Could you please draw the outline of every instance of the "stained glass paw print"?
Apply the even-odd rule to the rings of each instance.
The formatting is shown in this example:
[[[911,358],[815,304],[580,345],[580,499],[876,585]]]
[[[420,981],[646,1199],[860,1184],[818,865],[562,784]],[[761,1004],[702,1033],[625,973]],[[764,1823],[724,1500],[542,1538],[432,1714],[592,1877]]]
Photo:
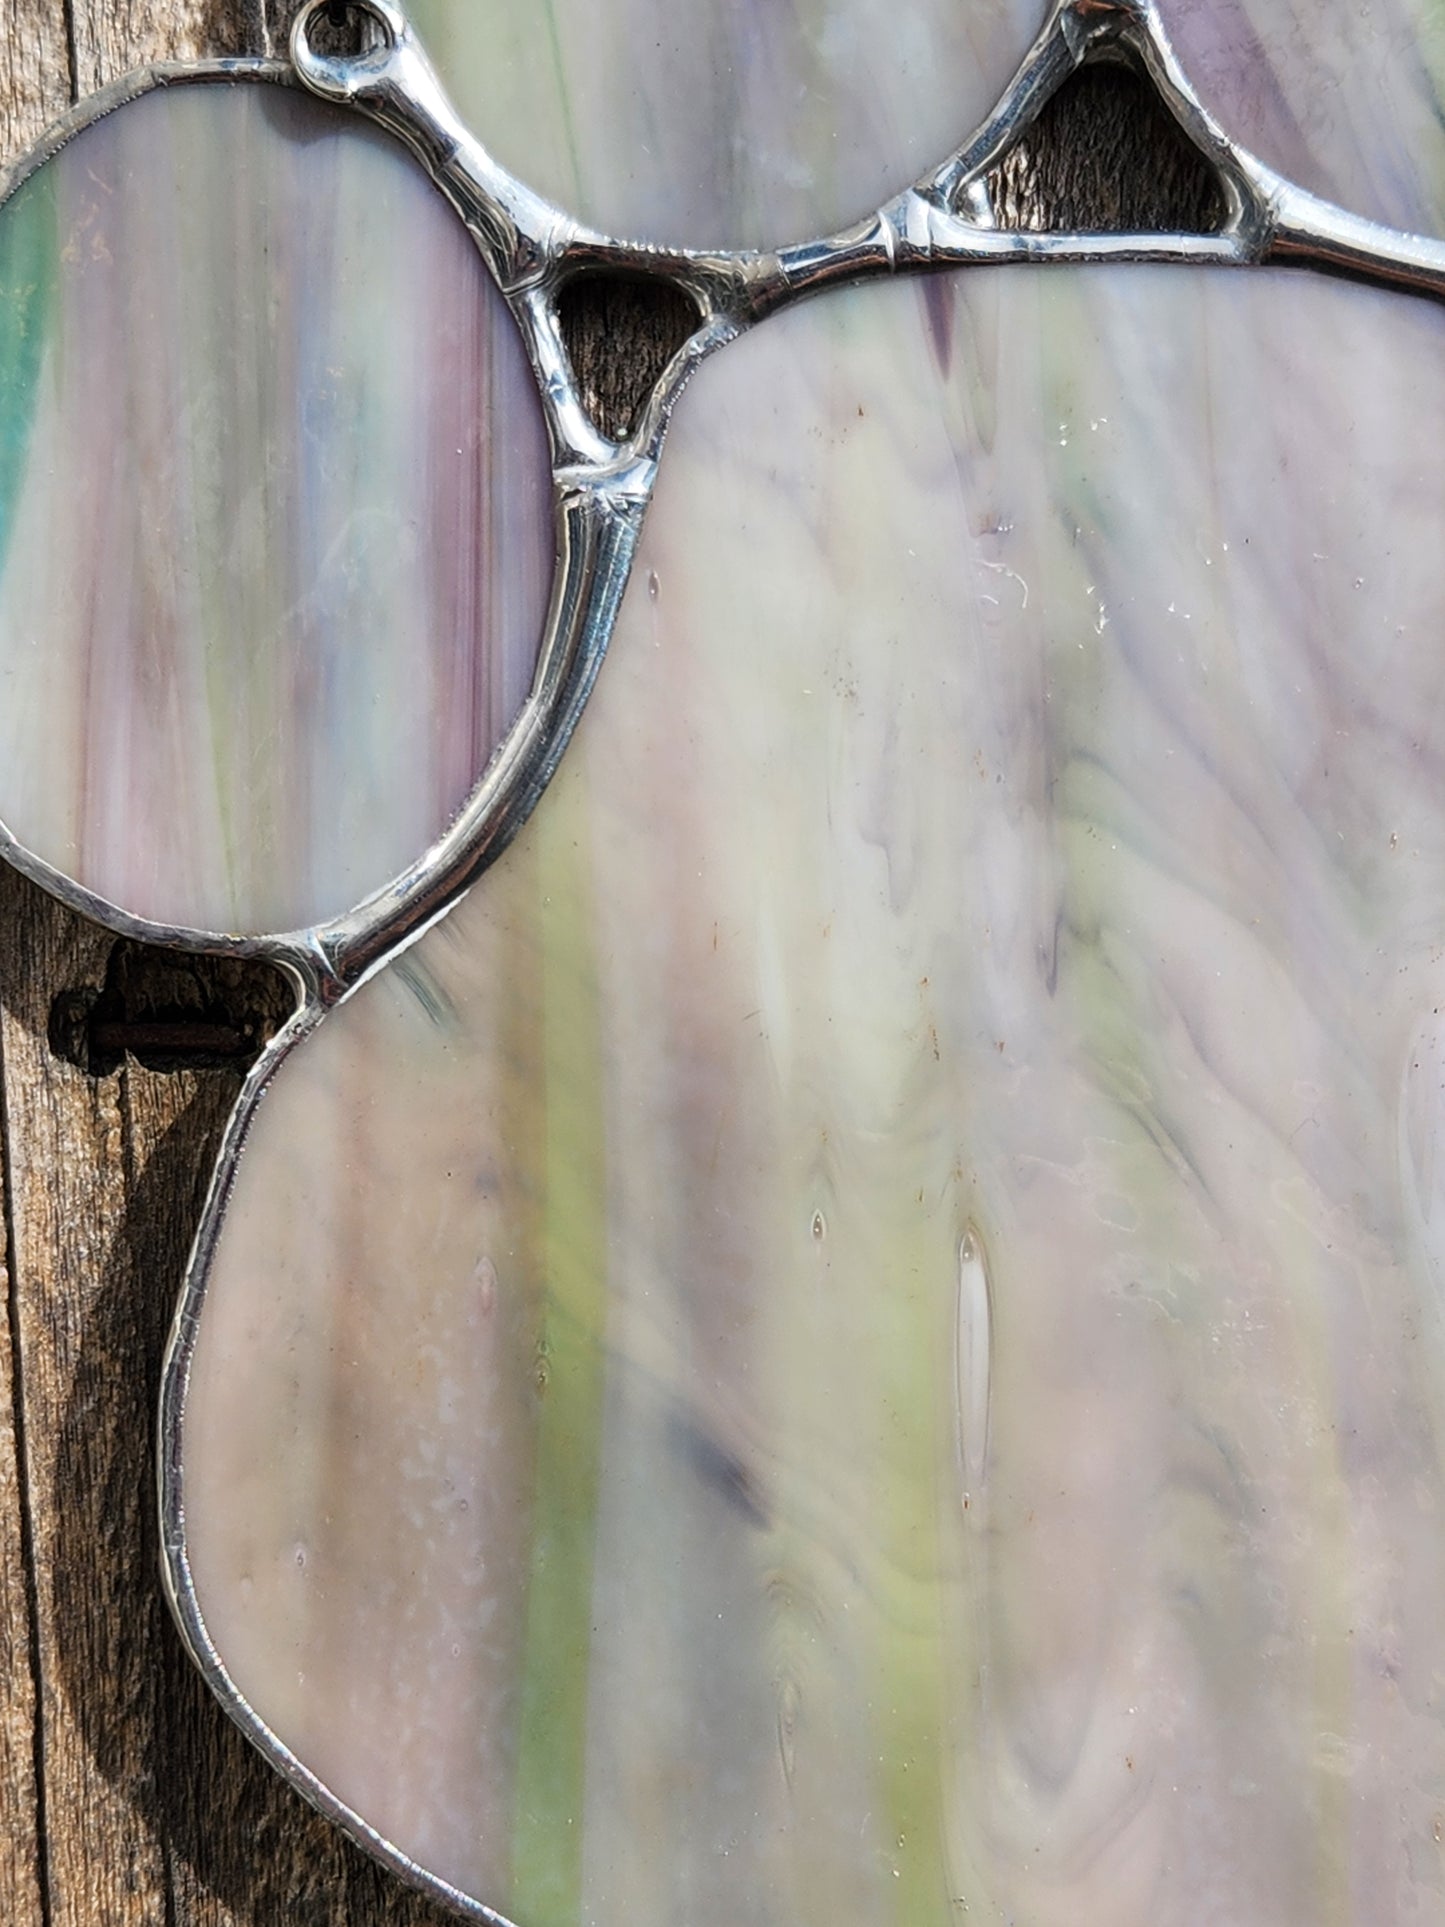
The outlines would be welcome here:
[[[272,958],[296,984],[296,1013],[250,1074],[220,1159],[168,1355],[159,1445],[166,1578],[185,1639],[225,1707],[284,1774],[382,1860],[467,1918],[548,1927],[764,1922],[913,1927],[965,1918],[1161,1927],[1198,1920],[1407,1922],[1430,1903],[1440,1773],[1438,1166],[1445,716],[1439,693],[1443,246],[1370,222],[1389,196],[1428,212],[1425,178],[1356,170],[1344,108],[1299,130],[1299,187],[1248,150],[1295,96],[1288,58],[1269,101],[1243,86],[1244,13],[1075,3],[1052,13],[847,5],[740,28],[734,10],[582,12],[533,13],[365,2],[354,45],[302,10],[291,59],[142,75],[65,124],[0,206],[0,815],[13,861],[116,931],[183,947]],[[1011,223],[999,187],[1019,141],[1081,64],[1119,58],[1144,73],[1212,182],[1214,217],[1185,233],[1081,233]],[[567,344],[566,302],[588,276],[622,274],[667,290],[679,341],[625,430],[588,410]],[[62,572],[44,533],[65,512],[92,536]],[[1332,166],[1363,186],[1357,213],[1316,198]],[[1293,26],[1259,9],[1257,44],[1295,47]],[[1408,129],[1422,68],[1393,85]]]

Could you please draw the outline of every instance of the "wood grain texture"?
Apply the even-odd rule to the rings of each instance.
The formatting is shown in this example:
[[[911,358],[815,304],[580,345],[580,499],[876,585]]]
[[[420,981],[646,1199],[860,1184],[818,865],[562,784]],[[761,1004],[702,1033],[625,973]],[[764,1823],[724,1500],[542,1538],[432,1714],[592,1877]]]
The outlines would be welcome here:
[[[439,1927],[445,1916],[375,1867],[293,1795],[230,1726],[183,1656],[159,1592],[152,1452],[160,1354],[219,1134],[238,1087],[238,1068],[155,1070],[106,1046],[103,1076],[71,1034],[100,1000],[150,999],[167,1017],[232,997],[242,1030],[270,993],[162,958],[149,994],[142,965],[97,930],[0,865],[0,1178],[8,1316],[0,1331],[0,1919],[10,1927],[321,1927]],[[12,160],[66,104],[142,60],[270,49],[282,44],[283,10],[240,0],[0,0],[0,150]],[[1009,219],[1044,226],[1060,181],[1098,226],[1121,204],[1163,226],[1186,219],[1174,172],[1157,164],[1157,140],[1105,86],[1081,149],[1061,121],[1007,177]],[[621,427],[678,327],[677,308],[615,285],[593,289],[569,317],[569,337],[583,385],[608,426]],[[1146,199],[1119,200],[1119,169],[1131,155]]]
[[[163,59],[192,59],[206,55],[257,52],[265,50],[265,28],[261,0],[70,0],[64,11],[68,19],[72,86],[77,99],[93,92],[121,73],[142,64]]]

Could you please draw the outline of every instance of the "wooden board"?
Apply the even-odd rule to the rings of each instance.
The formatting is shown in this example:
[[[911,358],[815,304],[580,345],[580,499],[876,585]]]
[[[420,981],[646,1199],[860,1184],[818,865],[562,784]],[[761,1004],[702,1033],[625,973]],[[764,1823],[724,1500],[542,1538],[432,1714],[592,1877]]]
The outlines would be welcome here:
[[[320,1927],[439,1927],[445,1917],[371,1864],[293,1795],[230,1726],[184,1659],[159,1591],[152,1452],[160,1354],[219,1133],[239,1085],[241,1059],[279,1007],[274,984],[234,968],[214,969],[116,944],[0,865],[0,1169],[7,1318],[0,1326],[0,1919],[10,1927]],[[13,160],[64,107],[127,68],[160,57],[275,49],[285,21],[252,0],[0,0],[0,159]],[[1084,88],[1070,127],[1056,126],[1001,181],[1016,225],[1045,225],[1063,183],[1074,219],[1129,214],[1165,226],[1198,218],[1200,181],[1164,134],[1132,119],[1138,104],[1119,81]],[[622,419],[678,327],[677,307],[611,286],[580,294],[570,317],[581,380],[611,423]],[[1135,198],[1122,189],[1121,153],[1134,158]]]

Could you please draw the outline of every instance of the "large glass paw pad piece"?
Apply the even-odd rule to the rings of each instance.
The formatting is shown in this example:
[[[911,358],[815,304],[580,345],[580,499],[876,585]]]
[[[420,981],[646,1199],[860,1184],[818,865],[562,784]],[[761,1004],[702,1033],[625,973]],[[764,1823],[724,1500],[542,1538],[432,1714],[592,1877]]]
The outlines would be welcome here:
[[[241,1694],[290,1749],[409,1856],[521,1923],[943,1923],[968,1914],[1073,1927],[1189,1927],[1202,1880],[1227,1919],[1316,1920],[1363,1882],[1370,1922],[1411,1918],[1410,1841],[1429,1837],[1445,1735],[1430,1699],[1445,1657],[1436,1324],[1445,861],[1436,776],[1445,755],[1432,532],[1445,508],[1443,311],[1362,288],[1211,270],[1097,270],[982,274],[842,293],[764,327],[701,372],[680,411],[606,668],[561,772],[520,839],[451,918],[356,996],[283,1066],[254,1120],[211,1271],[181,1442],[197,1601]]]

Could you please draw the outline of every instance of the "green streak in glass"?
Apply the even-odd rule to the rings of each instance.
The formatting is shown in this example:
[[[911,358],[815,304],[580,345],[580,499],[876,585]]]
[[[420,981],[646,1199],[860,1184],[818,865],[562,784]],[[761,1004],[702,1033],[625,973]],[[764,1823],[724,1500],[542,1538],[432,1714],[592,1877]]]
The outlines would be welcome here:
[[[568,155],[576,195],[580,199],[583,192],[583,173],[567,80],[562,40],[557,21],[553,0],[545,0],[545,10],[548,26],[549,48],[566,135]]]
[[[580,1920],[593,1563],[603,1410],[606,1221],[598,999],[587,883],[588,852],[573,833],[581,817],[554,794],[537,821],[542,1029],[543,1161],[540,1242],[544,1288],[536,1361],[538,1420],[532,1537],[516,1773],[512,1911],[521,1919],[560,1926]]]
[[[44,358],[55,303],[58,248],[56,211],[51,180],[43,173],[22,186],[0,215],[0,566],[4,561],[13,532],[16,500],[26,468]]]
[[[879,1249],[890,1253],[886,1285],[878,1288],[874,1342],[878,1474],[873,1495],[875,1525],[890,1580],[873,1668],[878,1763],[876,1789],[886,1817],[884,1891],[896,1927],[946,1927],[954,1918],[941,1859],[944,1838],[943,1724],[948,1697],[948,1670],[936,1581],[940,1560],[937,1466],[939,1437],[947,1430],[940,1407],[939,1361],[950,1356],[948,1308],[932,1285],[939,1272],[934,1242],[902,1185],[879,1220]]]

